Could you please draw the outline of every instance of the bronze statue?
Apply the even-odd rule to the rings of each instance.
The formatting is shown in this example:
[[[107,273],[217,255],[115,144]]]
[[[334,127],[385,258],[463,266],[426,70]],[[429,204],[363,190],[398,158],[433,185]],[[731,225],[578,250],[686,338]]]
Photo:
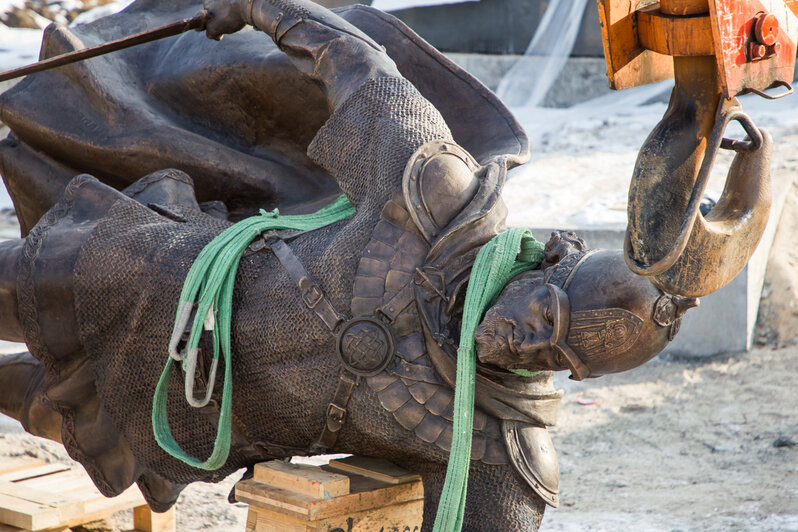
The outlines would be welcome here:
[[[506,210],[500,196],[507,169],[528,160],[528,142],[520,127],[494,95],[391,17],[361,5],[331,12],[305,0],[206,0],[209,38],[230,34],[219,44],[191,34],[29,77],[0,98],[2,117],[14,133],[0,145],[0,164],[26,238],[0,243],[0,338],[26,342],[31,352],[0,358],[0,410],[20,420],[28,432],[62,442],[109,497],[136,481],[153,509],[166,510],[190,481],[213,481],[262,460],[331,451],[386,458],[422,474],[425,492],[424,530],[431,530],[451,444],[456,351],[464,294],[478,249],[504,229]],[[677,334],[682,314],[698,301],[667,294],[627,268],[621,252],[589,251],[576,234],[553,233],[540,268],[517,276],[506,287],[478,328],[477,402],[464,530],[525,530],[538,528],[545,505],[558,503],[558,465],[546,426],[554,424],[561,393],[552,387],[552,371],[569,370],[575,380],[631,369],[653,357]],[[180,288],[193,259],[214,236],[260,207],[308,213],[329,201],[342,190],[358,211],[352,217],[310,232],[278,231],[252,243],[239,266],[233,305],[233,446],[226,464],[215,472],[195,469],[169,456],[155,442],[150,424],[153,392],[165,360]],[[119,36],[120,28],[144,29],[198,9],[189,0],[139,0],[124,12],[73,31],[49,28],[43,48],[44,57]],[[176,440],[193,456],[209,455],[219,416],[219,392],[200,410],[183,402],[180,382],[170,383],[169,415]],[[197,374],[200,388],[205,388],[211,348],[205,340]],[[44,100],[58,90],[68,107]],[[247,24],[269,35],[276,48],[259,32],[237,32]],[[529,378],[508,370],[545,370]]]

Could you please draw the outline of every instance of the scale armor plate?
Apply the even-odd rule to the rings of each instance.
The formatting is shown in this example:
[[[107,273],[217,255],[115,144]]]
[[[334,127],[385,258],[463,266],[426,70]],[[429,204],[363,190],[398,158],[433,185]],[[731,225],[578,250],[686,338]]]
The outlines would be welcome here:
[[[448,452],[451,448],[453,428],[454,394],[438,375],[427,353],[421,325],[415,304],[410,304],[397,318],[391,327],[395,339],[396,353],[393,363],[377,375],[365,378],[368,384],[377,395],[382,408],[390,412],[399,424],[422,440]],[[414,222],[403,206],[403,198],[395,198],[386,204],[357,270],[351,308],[353,315],[373,315],[376,310],[390,301],[408,282],[412,282],[417,268],[422,267],[429,248]],[[474,420],[474,435],[471,458],[492,465],[509,464],[499,421],[476,409]]]

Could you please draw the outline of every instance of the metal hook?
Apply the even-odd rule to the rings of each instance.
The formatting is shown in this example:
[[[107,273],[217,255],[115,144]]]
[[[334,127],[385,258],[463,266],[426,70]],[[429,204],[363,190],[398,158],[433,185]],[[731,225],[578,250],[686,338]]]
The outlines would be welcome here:
[[[195,303],[190,301],[181,301],[177,313],[177,317],[168,348],[170,357],[178,362],[182,362],[185,375],[184,380],[184,388],[186,401],[195,408],[202,408],[209,403],[214,389],[217,370],[219,362],[217,356],[213,359],[208,381],[208,385],[203,400],[197,400],[194,395],[194,380],[199,352],[199,348],[188,348],[182,353],[177,350],[185,335],[191,333],[190,323],[192,313],[195,307]],[[213,304],[204,319],[204,330],[212,331],[215,325]]]
[[[624,242],[624,255],[625,261],[630,270],[638,275],[649,276],[656,276],[668,270],[680,257],[688,243],[695,222],[700,213],[700,203],[708,182],[717,152],[721,148],[737,151],[755,151],[762,146],[763,139],[760,131],[738,105],[724,114],[724,102],[721,98],[717,108],[715,125],[709,139],[708,146],[692,191],[680,229],[674,245],[670,251],[660,259],[652,264],[646,265],[639,263],[632,255],[632,247],[630,230],[627,226]],[[738,121],[751,139],[746,141],[728,139],[723,137],[727,124],[732,121]]]
[[[760,149],[763,141],[762,133],[754,124],[749,116],[741,112],[727,120],[729,121],[734,120],[741,124],[750,140],[743,140],[723,138],[721,144],[721,149],[731,150],[736,152],[749,151],[754,151]]]
[[[169,356],[176,361],[181,362],[185,359],[185,354],[179,352],[178,348],[185,333],[194,307],[194,303],[190,301],[181,301],[178,309],[177,316],[170,340],[168,350]]]

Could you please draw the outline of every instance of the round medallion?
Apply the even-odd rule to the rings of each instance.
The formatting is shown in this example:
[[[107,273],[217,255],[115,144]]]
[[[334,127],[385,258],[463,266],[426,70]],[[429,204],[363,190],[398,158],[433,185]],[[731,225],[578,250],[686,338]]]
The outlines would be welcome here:
[[[344,324],[337,338],[337,349],[339,357],[347,370],[354,374],[362,376],[372,376],[377,374],[385,368],[391,360],[394,354],[394,343],[392,335],[387,326],[379,320],[369,317],[356,317]]]

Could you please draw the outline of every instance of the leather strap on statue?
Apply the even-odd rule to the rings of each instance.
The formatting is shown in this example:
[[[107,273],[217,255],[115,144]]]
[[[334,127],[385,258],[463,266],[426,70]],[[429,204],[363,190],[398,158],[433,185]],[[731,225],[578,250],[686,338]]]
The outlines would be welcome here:
[[[395,350],[392,333],[388,326],[413,299],[412,288],[409,284],[385,305],[378,310],[379,319],[369,316],[359,316],[346,320],[334,308],[324,294],[320,286],[315,282],[288,245],[282,239],[264,239],[267,248],[273,252],[300,290],[303,302],[319,317],[336,337],[336,347],[342,366],[337,386],[332,399],[327,406],[325,424],[318,439],[310,448],[311,453],[325,452],[335,445],[339,432],[346,421],[348,403],[355,387],[359,384],[361,376],[372,376],[382,371],[393,358]]]
[[[322,453],[332,448],[337,441],[338,433],[343,426],[346,420],[347,410],[346,408],[352,392],[359,383],[359,377],[353,375],[346,370],[342,370],[333,398],[327,407],[325,425],[319,438],[310,448],[310,453]]]
[[[299,288],[303,301],[308,308],[314,311],[330,330],[333,334],[337,334],[345,320],[334,308],[324,294],[320,286],[315,282],[288,245],[283,240],[279,239],[272,241],[264,237],[267,245],[278,259],[289,275]],[[339,376],[339,381],[332,399],[327,406],[325,424],[321,434],[318,439],[310,448],[310,452],[323,452],[333,447],[337,440],[338,433],[346,421],[347,407],[352,392],[359,382],[359,377],[351,373],[344,366]]]
[[[267,240],[267,244],[283,266],[289,275],[299,287],[302,299],[306,306],[315,312],[318,316],[333,333],[337,333],[338,329],[345,321],[343,317],[337,313],[331,303],[327,300],[318,284],[314,281],[288,245],[282,239],[271,241]]]

